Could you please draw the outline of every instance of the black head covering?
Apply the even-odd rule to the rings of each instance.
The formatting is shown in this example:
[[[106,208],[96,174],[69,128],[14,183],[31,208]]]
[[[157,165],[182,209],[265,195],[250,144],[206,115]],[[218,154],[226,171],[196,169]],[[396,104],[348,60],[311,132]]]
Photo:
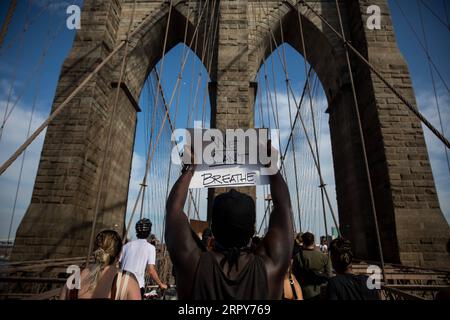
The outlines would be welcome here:
[[[250,238],[254,235],[255,227],[256,213],[254,200],[249,196],[239,192],[232,188],[229,192],[218,195],[215,199],[212,212],[212,223],[211,228],[214,236],[221,246],[228,248],[240,248],[248,245]]]

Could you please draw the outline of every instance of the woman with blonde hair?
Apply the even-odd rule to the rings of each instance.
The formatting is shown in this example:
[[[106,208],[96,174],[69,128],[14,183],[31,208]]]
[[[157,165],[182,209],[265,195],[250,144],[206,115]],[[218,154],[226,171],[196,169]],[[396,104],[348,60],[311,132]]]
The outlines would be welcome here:
[[[121,238],[117,232],[112,230],[104,230],[97,235],[95,240],[93,256],[94,256],[94,263],[87,266],[81,273],[80,289],[68,289],[67,284],[63,288],[60,297],[62,300],[85,299],[102,299],[125,300],[141,300],[140,288],[134,274],[118,269],[118,262],[122,247],[122,242]]]

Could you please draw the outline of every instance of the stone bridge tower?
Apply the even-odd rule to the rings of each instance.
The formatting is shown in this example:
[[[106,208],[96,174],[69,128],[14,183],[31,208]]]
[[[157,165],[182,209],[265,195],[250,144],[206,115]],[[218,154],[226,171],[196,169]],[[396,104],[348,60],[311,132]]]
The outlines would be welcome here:
[[[352,240],[356,257],[379,260],[359,137],[357,129],[343,45],[337,36],[312,12],[294,0],[279,1],[239,0],[172,0],[172,8],[168,0],[138,0],[131,30],[143,26],[131,39],[124,80],[120,87],[119,106],[113,120],[113,141],[108,158],[97,228],[115,228],[123,231],[140,93],[148,74],[162,56],[166,26],[169,20],[166,52],[183,40],[184,30],[187,25],[187,44],[191,41],[198,24],[198,44],[212,31],[215,40],[209,47],[195,46],[191,49],[200,57],[205,54],[211,79],[210,86],[212,125],[220,128],[249,127],[253,126],[253,110],[256,91],[255,78],[260,65],[270,53],[272,31],[278,46],[283,39],[302,54],[297,7],[301,13],[309,62],[319,77],[327,96],[340,226],[344,235]],[[16,260],[86,256],[100,176],[100,165],[105,146],[106,130],[118,81],[122,50],[103,68],[48,127],[42,152],[31,203],[18,229],[12,258]],[[450,267],[449,257],[445,252],[445,244],[450,232],[439,206],[421,124],[362,62],[351,56],[377,211],[383,249],[386,261],[426,267]],[[53,108],[63,101],[81,78],[98,64],[124,39],[132,14],[134,0],[85,0],[82,11],[81,29],[77,33],[72,49],[62,67]],[[415,98],[407,66],[397,46],[387,0],[341,0],[340,4],[344,27],[348,40],[405,96],[414,103]],[[318,11],[339,31],[335,2],[314,0],[307,2]],[[381,8],[381,30],[366,29],[367,7],[374,4]],[[218,22],[217,28],[202,28],[211,19]]]

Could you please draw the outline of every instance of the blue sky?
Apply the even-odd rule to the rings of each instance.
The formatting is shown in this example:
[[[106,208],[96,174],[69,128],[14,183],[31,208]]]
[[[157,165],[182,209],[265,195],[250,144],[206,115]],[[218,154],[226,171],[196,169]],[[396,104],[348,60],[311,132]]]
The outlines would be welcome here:
[[[64,9],[70,4],[81,4],[82,1],[19,0],[15,15],[0,53],[0,120],[2,120],[7,106],[9,111],[14,106],[0,141],[0,159],[2,163],[25,140],[32,107],[35,103],[32,128],[36,128],[48,116],[56,87],[61,66],[71,47],[76,32],[65,27],[66,14]],[[419,108],[435,126],[439,126],[428,66],[425,55],[395,1],[389,1],[395,31],[399,47],[409,66]],[[176,118],[177,127],[184,127],[202,119],[202,107],[205,100],[205,118],[209,120],[209,101],[206,88],[208,76],[200,61],[190,52],[180,85],[180,97],[175,96],[171,116],[175,118],[175,107],[177,98],[181,106]],[[303,228],[318,233],[323,233],[323,220],[320,209],[320,201],[314,169],[300,131],[295,131],[299,134],[296,143],[296,154],[299,165],[298,176],[302,178],[300,209]],[[440,73],[448,84],[450,77],[450,67],[448,61],[450,31],[432,14],[437,14],[441,20],[446,21],[445,9],[442,0],[426,2],[433,12],[421,5],[430,54]],[[442,209],[448,221],[450,220],[450,178],[442,144],[425,129],[425,134]],[[139,116],[128,207],[134,203],[145,163],[145,120],[152,108],[152,99],[148,91],[144,90],[140,102],[143,111]],[[42,134],[27,151],[13,224],[13,234],[29,203],[44,135]],[[332,161],[325,100],[319,84],[314,101],[320,128],[320,155],[325,178],[331,198],[335,199]],[[21,158],[0,178],[0,240],[7,237],[13,206]],[[266,89],[264,83],[260,83],[261,93],[255,107],[261,103],[263,110],[267,110],[267,92],[274,99],[274,81],[277,86],[277,99],[281,112],[287,112],[288,98],[283,84],[285,77],[276,53],[267,60],[266,69],[271,79],[272,62],[275,73],[275,81],[270,80],[270,88]],[[166,99],[170,98],[185,50],[183,45],[178,45],[167,54],[161,75]],[[289,75],[294,89],[298,95],[304,82],[303,59],[295,50],[285,45]],[[449,138],[450,96],[435,72],[434,74],[444,126],[445,135]],[[418,7],[416,1],[398,0],[400,6],[416,31],[422,39]],[[152,204],[151,199],[157,197],[157,191],[150,190],[145,213],[162,226],[163,201]],[[258,228],[262,217],[264,190],[258,187]],[[164,176],[155,165],[150,173],[156,186]],[[0,21],[4,20],[9,1],[0,1]],[[167,161],[167,149],[160,148],[157,152],[159,162]],[[262,125],[258,109],[255,109],[255,124]],[[294,180],[287,178],[291,193],[295,190]],[[205,218],[204,199],[200,207],[200,217]],[[187,110],[193,106],[196,111],[190,119]],[[22,31],[26,21],[31,22],[26,32]],[[168,134],[167,128],[162,139],[167,142]],[[297,213],[296,199],[292,199],[295,213]],[[205,191],[195,197],[205,199]],[[331,218],[328,211],[327,219],[330,230]],[[153,212],[147,207],[156,207],[158,212]],[[268,117],[263,123],[268,126]],[[304,114],[306,120],[311,115]],[[157,227],[156,232],[160,233],[161,229]],[[288,121],[286,115],[283,120]]]

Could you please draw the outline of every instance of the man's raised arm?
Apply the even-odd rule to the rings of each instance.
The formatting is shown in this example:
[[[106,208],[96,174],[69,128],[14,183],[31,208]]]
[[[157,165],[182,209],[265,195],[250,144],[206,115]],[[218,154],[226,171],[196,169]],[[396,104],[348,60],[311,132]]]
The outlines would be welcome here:
[[[292,212],[288,187],[285,182],[279,171],[275,174],[270,176],[270,183],[271,195],[273,203],[273,210],[270,217],[268,232],[264,238],[262,248],[266,256],[274,263],[275,267],[283,267],[289,263],[293,248],[293,231]]]
[[[183,169],[182,174],[174,185],[171,191],[166,204],[166,218],[165,239],[172,259],[175,265],[182,265],[192,257],[192,254],[199,253],[200,250],[192,236],[192,233],[187,216],[183,211],[184,205],[186,200],[190,182],[194,173],[195,167],[190,165]]]

